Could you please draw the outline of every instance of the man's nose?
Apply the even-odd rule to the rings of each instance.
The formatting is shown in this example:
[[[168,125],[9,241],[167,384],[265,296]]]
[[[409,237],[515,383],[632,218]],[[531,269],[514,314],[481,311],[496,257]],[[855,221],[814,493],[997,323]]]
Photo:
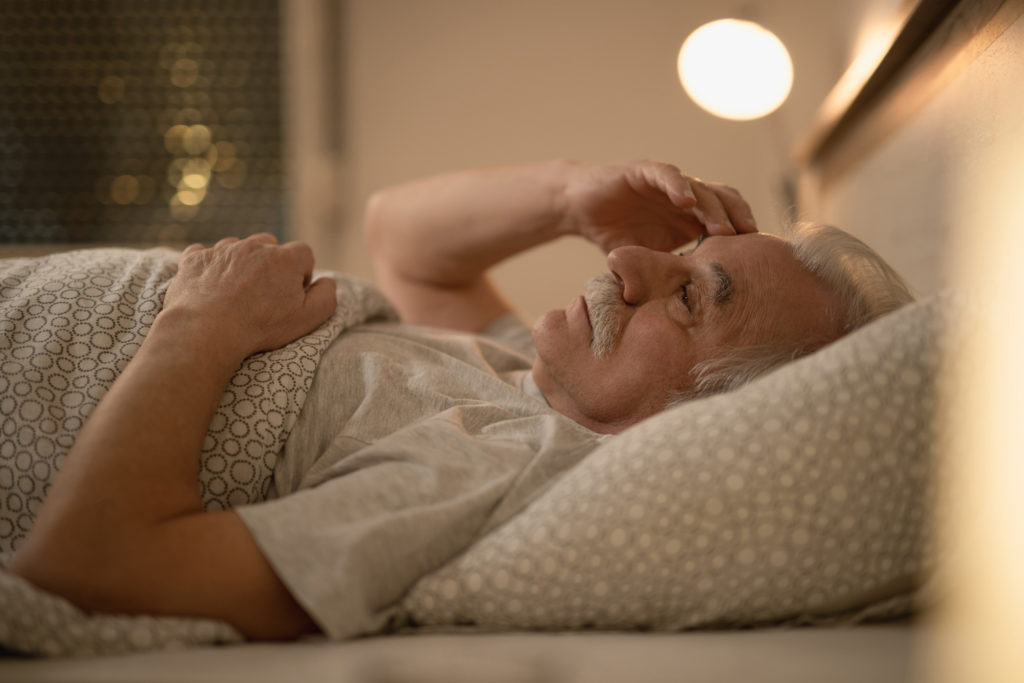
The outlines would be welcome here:
[[[630,305],[639,305],[661,294],[662,289],[674,287],[670,271],[679,259],[677,255],[671,253],[652,250],[641,246],[624,246],[612,250],[607,256],[607,262],[610,272],[620,280],[623,286],[623,300]]]

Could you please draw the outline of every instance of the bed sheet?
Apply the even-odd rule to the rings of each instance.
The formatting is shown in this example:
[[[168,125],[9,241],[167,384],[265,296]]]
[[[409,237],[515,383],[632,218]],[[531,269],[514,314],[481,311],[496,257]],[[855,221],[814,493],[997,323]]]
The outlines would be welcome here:
[[[111,657],[47,660],[0,660],[0,680],[33,683],[131,682],[136,683],[246,681],[252,683],[290,681],[352,683],[556,683],[651,683],[684,680],[693,683],[729,681],[863,683],[902,683],[913,678],[918,634],[909,621],[876,625],[838,628],[789,628],[734,631],[704,631],[673,634],[605,632],[573,633],[410,633],[339,642],[316,639],[290,644],[246,644],[173,652],[158,652]]]

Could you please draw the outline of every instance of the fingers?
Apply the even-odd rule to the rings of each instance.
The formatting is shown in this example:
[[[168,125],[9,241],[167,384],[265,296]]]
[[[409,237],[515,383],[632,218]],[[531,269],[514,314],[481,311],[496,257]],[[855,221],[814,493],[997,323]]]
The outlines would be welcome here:
[[[214,245],[213,249],[223,249],[232,244],[238,243],[241,239],[237,237],[231,236],[232,237],[227,237],[220,240]]]
[[[750,206],[736,189],[720,183],[708,182],[683,174],[678,167],[667,163],[649,161],[637,162],[646,183],[650,188],[664,193],[676,207],[689,211],[699,220],[709,234],[725,235],[758,231]]]
[[[300,242],[290,242],[278,248],[288,256],[296,269],[302,273],[303,279],[302,281],[303,287],[308,287],[312,279],[313,268],[315,262],[312,250],[307,244]]]
[[[192,255],[199,255],[203,262],[210,263],[210,259],[206,258],[202,253],[225,263],[232,262],[246,262],[270,264],[274,268],[284,268],[301,274],[300,282],[303,289],[307,288],[312,280],[314,261],[312,250],[307,244],[300,242],[290,242],[279,246],[276,236],[268,233],[258,233],[244,238],[228,237],[221,239],[209,248],[199,243],[189,244],[181,253],[182,258]]]
[[[223,238],[216,242],[209,250],[222,252],[237,244],[243,244],[247,246],[268,245],[277,245],[277,239],[274,235],[267,233],[259,233],[247,237],[244,239],[234,236]],[[184,248],[181,253],[181,256],[186,256],[198,252],[208,250],[202,243],[193,243]]]
[[[657,162],[642,162],[645,178],[648,183],[662,192],[678,207],[684,209],[689,209],[695,206],[698,200],[694,193],[690,183],[692,179],[682,173],[678,167],[667,163]]]
[[[246,238],[246,241],[263,244],[272,245],[277,245],[278,241],[275,235],[268,233],[256,233]]]
[[[256,252],[269,247],[276,247],[278,243],[277,239],[274,235],[267,233],[257,233],[241,239],[237,237],[231,237],[225,238],[217,242],[213,247],[213,251],[228,254],[232,253],[249,254]]]
[[[705,182],[695,178],[690,178],[690,185],[698,200],[692,210],[709,235],[728,235],[753,232],[758,230],[750,207],[737,190],[729,186],[718,183]]]
[[[733,187],[718,183],[706,183],[720,201],[737,233],[748,233],[757,231],[756,223],[750,206],[737,190]]]
[[[306,291],[306,304],[305,309],[310,322],[309,329],[314,329],[326,320],[334,311],[337,305],[336,284],[333,279],[324,277],[317,280],[310,285]]]
[[[315,329],[331,316],[336,307],[335,285],[329,278],[313,281],[314,257],[309,246],[298,241],[280,245],[273,235],[262,233],[241,239],[234,237],[222,239],[209,248],[199,244],[189,245],[182,253],[181,264],[165,298],[165,306],[182,306],[191,310],[211,327],[229,331],[224,337],[224,343],[247,355],[280,347]]]
[[[697,198],[697,202],[692,211],[703,225],[709,235],[729,235],[737,233],[725,207],[717,195],[704,183],[697,179],[692,179],[691,186]]]

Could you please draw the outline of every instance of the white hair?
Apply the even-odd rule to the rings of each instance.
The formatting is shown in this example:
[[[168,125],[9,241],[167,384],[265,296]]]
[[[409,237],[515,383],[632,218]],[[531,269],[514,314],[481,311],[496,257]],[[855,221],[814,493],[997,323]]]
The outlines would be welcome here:
[[[838,295],[845,308],[841,313],[844,334],[862,326],[913,301],[914,297],[903,278],[876,252],[857,238],[833,226],[807,223],[798,223],[789,227],[783,234],[791,246],[798,261],[810,272],[819,278]]]
[[[783,232],[799,263],[839,297],[841,310],[826,313],[839,320],[843,335],[858,328],[914,300],[904,279],[872,249],[855,237],[833,226],[797,222]],[[737,388],[781,365],[813,352],[833,339],[807,339],[801,346],[787,347],[772,344],[726,349],[715,358],[696,364],[691,371],[694,381],[691,389],[674,394],[669,401],[669,406],[694,398]]]

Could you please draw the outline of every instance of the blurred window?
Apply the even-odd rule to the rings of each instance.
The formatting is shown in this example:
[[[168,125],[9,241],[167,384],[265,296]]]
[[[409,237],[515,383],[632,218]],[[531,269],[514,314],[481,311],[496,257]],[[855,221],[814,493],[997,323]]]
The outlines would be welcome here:
[[[283,195],[279,58],[279,10],[277,0],[3,0],[0,4],[0,243],[149,243],[212,242],[224,236],[265,231],[283,234]]]

